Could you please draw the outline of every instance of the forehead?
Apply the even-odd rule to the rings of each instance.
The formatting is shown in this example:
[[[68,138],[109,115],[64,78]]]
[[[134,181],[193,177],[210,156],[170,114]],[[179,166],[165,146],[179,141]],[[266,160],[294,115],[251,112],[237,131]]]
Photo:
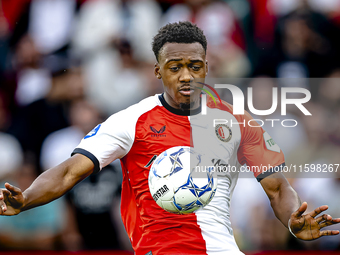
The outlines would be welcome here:
[[[196,42],[188,44],[184,43],[166,43],[162,48],[159,54],[159,61],[161,62],[165,62],[170,59],[182,59],[186,58],[193,59],[199,59],[204,60],[206,55],[203,47],[200,43]]]

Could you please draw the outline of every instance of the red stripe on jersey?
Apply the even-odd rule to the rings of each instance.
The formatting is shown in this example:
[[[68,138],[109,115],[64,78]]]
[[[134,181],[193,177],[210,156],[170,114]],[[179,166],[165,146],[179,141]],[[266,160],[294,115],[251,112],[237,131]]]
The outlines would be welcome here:
[[[201,230],[197,222],[196,214],[178,215],[167,212],[158,206],[150,194],[148,184],[148,178],[150,167],[146,168],[145,166],[154,155],[158,155],[169,148],[177,146],[190,146],[190,138],[191,134],[190,123],[187,116],[182,116],[176,115],[170,112],[163,107],[158,106],[138,117],[136,128],[135,139],[132,147],[127,155],[121,160],[123,171],[122,197],[121,210],[123,222],[130,238],[133,247],[137,255],[143,255],[151,251],[153,255],[162,254],[206,254],[206,245],[201,233]]]

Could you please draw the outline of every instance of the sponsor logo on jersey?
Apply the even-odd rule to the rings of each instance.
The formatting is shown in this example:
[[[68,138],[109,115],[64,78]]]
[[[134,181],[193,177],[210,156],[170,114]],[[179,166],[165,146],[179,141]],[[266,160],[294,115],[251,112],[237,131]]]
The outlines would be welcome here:
[[[153,199],[156,201],[161,197],[168,192],[169,192],[169,187],[168,189],[167,185],[164,185],[156,191],[153,196]]]
[[[280,148],[275,142],[270,135],[266,132],[264,134],[263,132],[264,141],[265,139],[265,144],[267,149],[275,152],[280,153]]]
[[[215,167],[217,172],[227,172],[229,168],[228,169],[229,165],[229,164],[222,159],[212,159],[213,166]]]
[[[86,139],[92,137],[96,135],[101,126],[101,124],[98,125],[85,136],[84,139]]]
[[[229,142],[231,140],[232,136],[232,132],[230,128],[225,124],[219,124],[215,126],[215,133],[218,139],[224,142]]]
[[[162,133],[166,132],[164,131],[166,130],[166,126],[165,125],[161,128],[158,130],[152,126],[150,124],[150,127],[151,131],[155,134],[151,134],[151,137],[166,137],[166,135]]]

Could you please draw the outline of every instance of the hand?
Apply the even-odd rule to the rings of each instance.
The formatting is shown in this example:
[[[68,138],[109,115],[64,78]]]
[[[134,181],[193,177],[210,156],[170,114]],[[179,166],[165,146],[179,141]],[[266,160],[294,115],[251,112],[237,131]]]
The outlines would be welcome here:
[[[304,240],[314,240],[320,238],[321,236],[334,235],[338,235],[340,231],[334,230],[325,230],[321,231],[322,228],[335,224],[340,223],[340,218],[334,219],[328,214],[323,214],[322,216],[316,217],[320,213],[328,209],[328,206],[326,205],[321,206],[315,209],[313,212],[303,215],[307,208],[307,204],[308,203],[304,202],[297,211],[292,214],[290,218],[290,228],[297,238]]]
[[[18,188],[9,184],[10,183],[5,183],[5,188],[7,189],[0,189],[0,215],[5,215],[9,216],[19,214],[24,203],[24,197],[22,193],[21,189]]]

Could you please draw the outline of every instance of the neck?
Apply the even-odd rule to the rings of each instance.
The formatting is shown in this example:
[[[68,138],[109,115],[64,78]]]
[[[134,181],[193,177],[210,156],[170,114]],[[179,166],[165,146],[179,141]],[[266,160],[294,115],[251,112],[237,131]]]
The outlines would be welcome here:
[[[188,103],[181,103],[177,104],[167,93],[163,93],[164,98],[167,104],[173,108],[183,110],[192,110],[196,109],[200,107],[200,97],[196,98],[198,99]]]
[[[183,104],[182,107],[181,107],[177,105],[177,107],[174,107],[168,103],[168,101],[164,98],[166,97],[166,93],[160,95],[159,98],[164,107],[169,111],[177,115],[186,116],[195,115],[200,113],[201,112],[201,108],[198,99],[198,105],[196,108],[195,106],[191,107],[183,107]]]

